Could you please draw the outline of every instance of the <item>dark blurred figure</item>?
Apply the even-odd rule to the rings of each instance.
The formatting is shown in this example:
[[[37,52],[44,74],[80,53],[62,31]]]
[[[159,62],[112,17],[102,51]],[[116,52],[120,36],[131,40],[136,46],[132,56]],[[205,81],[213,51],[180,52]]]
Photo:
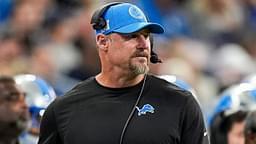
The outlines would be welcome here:
[[[59,8],[63,9],[63,10],[67,9],[65,10],[70,9],[74,9],[78,8],[82,6],[83,2],[82,0],[55,0]]]
[[[67,74],[70,77],[77,80],[81,81],[86,79],[96,74],[100,71],[100,65],[99,58],[97,54],[97,50],[96,45],[93,44],[89,42],[87,42],[81,38],[80,38],[78,39],[77,39],[76,43],[75,43],[79,50],[81,55],[81,60],[78,65],[71,69]]]
[[[233,144],[233,142],[237,142],[237,144],[242,144],[244,143],[244,139],[242,131],[244,126],[244,122],[247,113],[243,111],[238,111],[231,115],[227,115],[227,116],[222,113],[215,117],[214,120],[213,124],[211,126],[211,143],[214,144]]]
[[[28,70],[26,54],[24,47],[24,46],[17,36],[12,30],[9,29],[1,32],[0,33],[0,75],[13,75],[19,73],[23,73],[27,71]]]
[[[247,117],[246,119],[245,130],[244,129],[245,135],[245,143],[248,144],[255,144],[256,142],[256,112],[255,110],[251,112],[250,112]]]
[[[19,138],[19,140],[20,144],[37,144],[39,135],[39,130],[41,118],[44,112],[47,107],[56,97],[55,91],[54,90],[51,85],[48,84],[45,80],[38,76],[30,74],[20,74],[14,76],[14,80],[15,80],[20,89],[26,93],[26,97],[25,99],[26,103],[28,106],[31,117],[31,124],[28,130],[29,131],[24,132]]]
[[[236,0],[193,0],[195,1],[190,1],[195,4],[194,5],[191,12],[187,13],[189,14],[189,20],[191,24],[192,30],[193,35],[198,38],[213,44],[218,47],[223,44],[228,43],[235,43],[239,41],[241,29],[243,28],[244,19],[244,15],[243,10],[241,6],[242,5],[242,1]]]
[[[191,28],[188,19],[184,10],[183,9],[186,0],[142,0],[137,2],[137,3],[145,12],[148,16],[148,18],[150,21],[162,24],[165,28],[165,34],[163,35],[167,38],[173,38],[183,36],[188,37],[186,36],[191,36]]]
[[[209,120],[210,120],[209,126],[210,128],[210,132],[211,144],[244,144],[245,142],[244,130],[245,126],[245,120],[248,113],[253,107],[255,107],[256,90],[254,86],[252,84],[248,83],[242,83],[230,87],[221,94],[221,97],[216,107],[212,116]]]
[[[20,91],[12,77],[2,76],[0,78],[0,144],[17,144],[18,142],[18,136],[25,130],[29,127],[29,118],[30,120],[28,108],[25,102],[25,97],[24,93]]]
[[[256,1],[254,0],[243,0],[243,2],[245,9],[244,7],[245,17],[245,24],[244,28],[250,30],[256,30]]]

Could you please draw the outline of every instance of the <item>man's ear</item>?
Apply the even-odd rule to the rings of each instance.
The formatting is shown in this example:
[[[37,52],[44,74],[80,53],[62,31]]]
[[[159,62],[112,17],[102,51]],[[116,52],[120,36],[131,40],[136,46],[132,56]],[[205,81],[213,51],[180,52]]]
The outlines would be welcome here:
[[[107,36],[102,34],[98,34],[96,37],[96,42],[100,50],[101,49],[105,51],[107,51],[109,43],[108,42],[108,37]]]

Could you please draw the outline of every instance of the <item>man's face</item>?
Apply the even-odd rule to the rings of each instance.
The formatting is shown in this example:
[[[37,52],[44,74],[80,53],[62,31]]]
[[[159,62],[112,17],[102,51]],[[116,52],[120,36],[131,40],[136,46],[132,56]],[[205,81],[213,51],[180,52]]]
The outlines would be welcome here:
[[[9,136],[14,137],[18,135],[23,131],[28,128],[30,118],[28,108],[25,102],[25,97],[23,93],[14,85],[13,86],[9,86],[8,89],[6,87],[6,93],[3,94],[5,95],[0,96],[0,135],[4,136]]]
[[[245,122],[243,121],[241,122],[235,122],[231,128],[231,129],[228,133],[228,144],[243,144],[245,143],[245,139],[244,132]]]
[[[109,50],[109,59],[111,63],[118,66],[133,72],[133,73],[137,75],[139,74],[143,74],[148,72],[149,68],[148,66],[150,58],[150,48],[149,31],[147,30],[143,30],[138,32],[129,34],[118,34],[114,33],[109,36],[111,42]]]

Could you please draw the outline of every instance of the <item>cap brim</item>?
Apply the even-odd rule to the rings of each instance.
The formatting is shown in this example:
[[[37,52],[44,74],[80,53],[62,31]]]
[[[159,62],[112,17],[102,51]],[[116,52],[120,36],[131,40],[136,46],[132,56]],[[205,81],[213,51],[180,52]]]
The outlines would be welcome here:
[[[155,33],[159,34],[164,33],[164,29],[160,24],[154,23],[145,22],[141,22],[139,23],[135,23],[125,26],[122,27],[114,30],[112,31],[118,33],[127,34],[137,32],[143,29],[148,29],[151,33]]]

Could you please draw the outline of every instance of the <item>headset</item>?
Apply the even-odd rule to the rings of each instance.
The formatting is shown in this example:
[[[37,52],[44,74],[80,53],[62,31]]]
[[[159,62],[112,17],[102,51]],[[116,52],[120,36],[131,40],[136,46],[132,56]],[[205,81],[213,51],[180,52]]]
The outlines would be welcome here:
[[[106,20],[102,17],[107,10],[112,6],[124,3],[122,2],[111,2],[113,3],[109,3],[105,5],[104,5],[100,8],[95,11],[92,16],[90,24],[91,22],[93,29],[98,30],[104,29],[105,28],[107,24]],[[150,62],[154,64],[161,63],[162,63],[161,59],[159,59],[157,54],[153,51],[153,44],[154,42],[153,37],[154,36],[150,35],[150,39],[151,53]]]

